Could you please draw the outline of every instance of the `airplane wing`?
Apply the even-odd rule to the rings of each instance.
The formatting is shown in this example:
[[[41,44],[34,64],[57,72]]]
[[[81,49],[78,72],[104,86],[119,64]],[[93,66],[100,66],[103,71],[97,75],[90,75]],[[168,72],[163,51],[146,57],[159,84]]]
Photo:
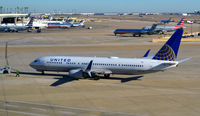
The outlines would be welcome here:
[[[86,73],[90,76],[88,77],[92,77],[92,73],[97,74],[111,74],[112,72],[110,70],[106,69],[96,69],[92,67],[93,61],[94,60],[91,60],[88,65],[84,71]]]

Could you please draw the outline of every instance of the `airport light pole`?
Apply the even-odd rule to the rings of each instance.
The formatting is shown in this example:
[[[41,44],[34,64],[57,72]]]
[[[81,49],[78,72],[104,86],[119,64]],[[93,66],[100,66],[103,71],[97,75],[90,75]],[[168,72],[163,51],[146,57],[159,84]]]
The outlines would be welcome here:
[[[165,30],[166,24],[164,22],[164,31],[163,36],[165,40]]]
[[[199,34],[200,32],[200,23],[198,23],[199,25]]]
[[[6,42],[5,51],[5,55],[6,65],[8,66],[9,65],[8,60],[8,54],[7,56],[8,48],[8,42]]]
[[[0,14],[3,14],[3,6],[0,6]]]
[[[192,27],[193,22],[189,23],[191,24],[191,36],[193,32]]]

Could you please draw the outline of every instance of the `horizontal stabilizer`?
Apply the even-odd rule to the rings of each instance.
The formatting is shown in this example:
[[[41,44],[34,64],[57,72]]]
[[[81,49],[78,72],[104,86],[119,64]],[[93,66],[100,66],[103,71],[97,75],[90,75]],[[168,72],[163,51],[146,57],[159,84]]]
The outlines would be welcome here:
[[[173,67],[174,67],[178,64],[175,62],[169,62],[165,63],[162,63],[157,66],[152,68],[152,70],[163,70]]]
[[[180,63],[187,61],[191,59],[191,57],[189,58],[187,58],[176,60],[179,64]]]

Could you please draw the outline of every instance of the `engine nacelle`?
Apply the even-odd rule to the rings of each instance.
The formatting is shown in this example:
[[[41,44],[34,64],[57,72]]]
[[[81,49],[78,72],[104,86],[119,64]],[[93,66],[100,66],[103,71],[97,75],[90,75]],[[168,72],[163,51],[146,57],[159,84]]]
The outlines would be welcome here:
[[[79,78],[83,77],[83,70],[81,69],[73,69],[75,70],[70,70],[68,74],[69,76],[75,78]]]

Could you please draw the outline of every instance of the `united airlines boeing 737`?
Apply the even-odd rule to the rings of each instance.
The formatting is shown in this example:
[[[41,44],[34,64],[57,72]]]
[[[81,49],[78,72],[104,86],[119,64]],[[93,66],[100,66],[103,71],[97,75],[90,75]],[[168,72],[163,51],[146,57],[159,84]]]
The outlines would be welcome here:
[[[190,58],[181,59],[177,60],[177,57],[181,40],[183,32],[183,29],[178,29],[156,54],[153,56],[148,56],[149,50],[147,52],[142,58],[129,58],[107,57],[90,57],[68,56],[48,56],[42,57],[35,59],[32,63],[31,61],[30,66],[40,72],[44,73],[44,71],[66,72],[70,72],[68,73],[70,77],[79,78],[83,77],[87,78],[87,77],[96,79],[100,78],[96,75],[102,74],[106,77],[110,77],[110,74],[132,75],[137,75],[141,74],[152,73],[165,70],[170,68],[177,67],[179,63],[183,62],[190,59]]]

